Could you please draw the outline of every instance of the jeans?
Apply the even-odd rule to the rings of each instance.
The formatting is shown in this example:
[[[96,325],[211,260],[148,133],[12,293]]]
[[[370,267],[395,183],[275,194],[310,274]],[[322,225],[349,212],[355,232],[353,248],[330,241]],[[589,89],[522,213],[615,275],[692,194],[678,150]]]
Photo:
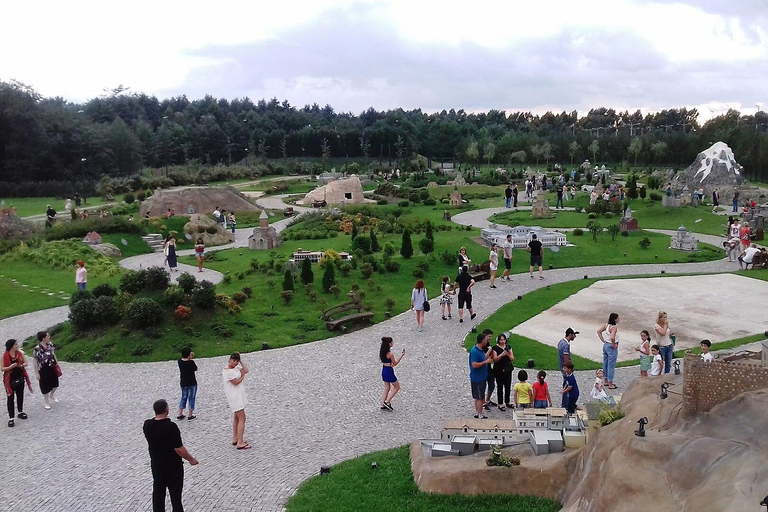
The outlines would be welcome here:
[[[733,207],[732,212],[737,212],[738,210],[738,201],[739,200],[735,199],[733,201]]]
[[[613,382],[613,380],[618,354],[618,348],[614,349],[610,343],[603,343],[603,368],[605,380],[609,382]]]
[[[189,386],[181,387],[181,401],[180,399],[179,409],[185,409],[188,400],[190,410],[193,411],[195,410],[195,404],[197,388],[197,384],[193,386]]]
[[[85,291],[87,283],[76,283],[77,285],[78,290],[82,290]]]
[[[548,406],[548,401],[546,400],[535,400],[534,403],[534,408],[547,408]]]
[[[512,200],[511,196],[510,198],[506,198],[506,208],[510,208]]]
[[[511,403],[510,400],[512,372],[512,370],[505,372],[498,372],[496,376],[497,400],[499,405]]]
[[[558,196],[557,199],[556,203],[556,207],[563,208],[563,196]]]
[[[669,345],[660,347],[660,354],[664,362],[664,373],[670,373],[671,367],[674,351],[673,345],[671,344]]]
[[[16,403],[17,409],[19,413],[23,412],[24,387],[24,383],[16,388],[12,388],[12,393],[9,395],[7,395],[7,407],[10,420],[15,418],[14,409],[14,394],[16,398]]]
[[[183,467],[181,466],[177,469],[152,469],[153,481],[153,491],[152,496],[153,512],[165,512],[165,497],[167,488],[169,493],[173,512],[183,512],[183,508],[181,499],[183,487]]]

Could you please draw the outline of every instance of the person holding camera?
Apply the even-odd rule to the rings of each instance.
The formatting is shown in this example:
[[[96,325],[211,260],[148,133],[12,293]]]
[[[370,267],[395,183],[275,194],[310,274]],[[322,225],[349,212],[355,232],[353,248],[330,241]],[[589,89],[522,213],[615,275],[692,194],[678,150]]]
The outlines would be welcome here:
[[[236,352],[231,355],[227,365],[223,370],[223,378],[225,390],[225,394],[230,408],[233,412],[233,434],[232,443],[239,450],[251,449],[251,445],[243,440],[246,419],[245,410],[248,402],[243,382],[249,371],[248,367],[241,361],[240,353]]]
[[[513,366],[514,354],[508,343],[507,333],[501,333],[497,338],[497,342],[493,349],[494,374],[496,382],[498,407],[502,412],[508,407],[512,409],[513,405],[510,401],[511,391],[511,381]]]

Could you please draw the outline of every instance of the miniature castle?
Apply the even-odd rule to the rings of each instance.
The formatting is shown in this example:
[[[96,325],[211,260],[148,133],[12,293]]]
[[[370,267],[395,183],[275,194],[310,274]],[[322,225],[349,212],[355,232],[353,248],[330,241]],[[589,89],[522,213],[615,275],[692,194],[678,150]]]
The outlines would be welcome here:
[[[282,244],[281,237],[274,227],[269,225],[269,219],[265,211],[263,209],[259,218],[259,227],[253,229],[253,234],[248,237],[248,248],[254,250],[263,250],[272,249],[278,247]]]

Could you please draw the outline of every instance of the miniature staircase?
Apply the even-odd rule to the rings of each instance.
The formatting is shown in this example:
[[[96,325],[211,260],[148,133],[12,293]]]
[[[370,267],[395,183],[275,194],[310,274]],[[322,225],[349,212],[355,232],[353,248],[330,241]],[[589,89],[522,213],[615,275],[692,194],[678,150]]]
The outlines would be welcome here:
[[[162,234],[149,234],[147,235],[142,237],[142,238],[152,250],[154,252],[162,252],[163,250],[164,240]]]

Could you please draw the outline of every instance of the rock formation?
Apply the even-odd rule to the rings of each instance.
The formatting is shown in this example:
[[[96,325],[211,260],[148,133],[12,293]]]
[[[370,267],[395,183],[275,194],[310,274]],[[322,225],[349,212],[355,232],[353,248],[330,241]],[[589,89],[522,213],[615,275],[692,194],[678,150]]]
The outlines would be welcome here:
[[[728,200],[732,195],[733,188],[742,186],[745,182],[742,166],[736,162],[733,152],[724,142],[717,142],[709,148],[698,154],[694,162],[683,171],[676,175],[673,180],[673,188],[677,191],[682,190],[686,185],[691,190],[696,190],[704,186],[706,196],[711,196],[713,190],[718,187],[722,202]]]
[[[172,208],[176,215],[187,214],[190,204],[194,209],[194,213],[212,213],[216,207],[228,212],[251,211],[259,209],[231,187],[185,187],[176,189],[162,190],[156,190],[154,194],[141,203],[140,212],[142,218],[148,211],[152,217],[164,215]]]
[[[235,241],[235,235],[224,229],[222,224],[218,224],[212,219],[202,214],[191,214],[189,222],[185,224],[183,229],[184,233],[190,235],[190,239],[193,244],[201,237],[206,246],[220,245],[230,243]]]
[[[118,258],[122,256],[122,254],[119,248],[113,244],[109,243],[102,243],[98,244],[91,245],[91,248],[96,252],[109,257],[116,257]]]
[[[317,188],[306,195],[303,200],[297,202],[301,204],[310,205],[316,201],[324,201],[328,204],[339,204],[364,203],[362,185],[358,177],[354,176],[348,178],[332,181],[325,185]]]

